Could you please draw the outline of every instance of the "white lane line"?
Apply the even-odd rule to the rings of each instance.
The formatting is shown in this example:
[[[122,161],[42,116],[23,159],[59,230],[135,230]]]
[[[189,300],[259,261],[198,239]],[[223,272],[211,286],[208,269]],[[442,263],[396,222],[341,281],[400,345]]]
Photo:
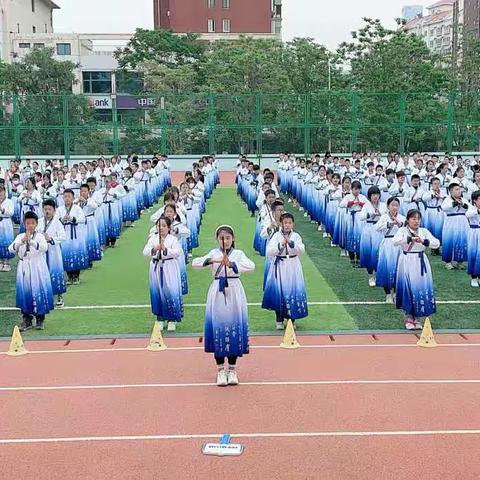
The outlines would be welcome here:
[[[419,348],[415,343],[410,344],[347,344],[343,345],[339,344],[331,345],[302,345],[299,349],[344,349],[395,348]],[[35,354],[80,353],[113,352],[144,352],[150,355],[153,354],[142,347],[132,347],[130,348],[103,348],[81,349],[47,350],[30,350],[28,354]],[[203,352],[204,348],[200,346],[196,347],[168,347],[164,352],[198,350]],[[480,347],[480,343],[450,344],[440,344],[440,347],[458,347],[462,348],[473,347]],[[269,349],[280,350],[280,347],[276,345],[258,345],[250,347],[251,350],[256,350]],[[0,352],[0,356],[6,356],[8,352]],[[33,336],[29,341],[36,341]],[[28,347],[28,340],[26,346]],[[6,344],[9,342],[3,342]]]
[[[244,438],[244,439],[267,438],[315,438],[356,437],[380,437],[413,436],[443,436],[466,435],[476,436],[480,435],[480,429],[459,429],[457,430],[426,430],[382,431],[336,431],[314,432],[257,433],[232,433],[231,435],[234,440]],[[47,443],[111,442],[134,441],[187,440],[199,440],[218,439],[224,435],[223,431],[222,433],[199,434],[146,435],[104,436],[64,437],[36,438],[4,438],[0,439],[0,444],[24,444]]]
[[[150,309],[152,305],[146,304],[132,304],[130,305],[89,305],[67,306],[63,307],[61,310],[73,310],[98,310],[121,309]],[[366,305],[383,305],[388,306],[388,304],[383,301],[320,301],[318,302],[308,302],[308,306],[333,306]],[[480,300],[439,300],[435,303],[442,305],[480,305]],[[189,304],[184,304],[184,307],[189,308],[203,308],[207,305],[204,303],[191,303]],[[20,311],[15,307],[0,307],[0,311]],[[261,303],[248,303],[247,305],[251,307],[258,307],[262,305]]]
[[[349,385],[358,386],[381,385],[459,385],[480,384],[480,379],[467,379],[463,380],[453,379],[440,379],[436,380],[424,379],[414,380],[336,380],[314,381],[274,381],[252,382],[242,382],[242,387],[251,386],[259,387],[292,386],[338,386]],[[88,385],[69,385],[47,386],[30,386],[0,387],[0,392],[30,392],[53,391],[97,390],[145,389],[180,388],[200,388],[216,386],[216,383],[151,383],[147,384],[120,384]]]

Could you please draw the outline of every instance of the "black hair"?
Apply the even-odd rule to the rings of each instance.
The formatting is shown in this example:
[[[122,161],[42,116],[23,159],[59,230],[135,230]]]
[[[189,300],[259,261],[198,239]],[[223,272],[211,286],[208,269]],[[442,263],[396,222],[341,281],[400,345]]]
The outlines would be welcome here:
[[[34,219],[38,224],[38,216],[34,213],[36,212],[27,211],[24,215],[24,222],[29,219]]]
[[[471,198],[473,203],[474,202],[479,198],[480,198],[480,190],[476,190],[478,191],[473,192]]]
[[[396,177],[399,178],[403,176],[406,176],[404,172],[405,171],[400,171],[396,173]]]
[[[432,177],[430,181],[430,185],[432,185],[435,180],[440,182],[440,179],[437,177]]]
[[[400,200],[396,197],[390,197],[387,201],[387,208],[391,203],[396,202],[399,204],[400,204]]]
[[[267,197],[267,196],[272,194],[276,195],[276,192],[272,189],[268,189],[270,190],[266,190],[264,193],[265,197]]]
[[[175,199],[172,193],[171,192],[167,192],[166,194],[165,192],[163,199],[164,203],[166,203],[168,201],[175,201]]]
[[[216,235],[217,240],[222,232],[223,232],[231,235],[233,239],[231,248],[234,249],[235,247],[235,236],[232,228],[227,226],[222,226],[217,230]]]
[[[414,174],[411,176],[411,180],[417,179],[420,180],[420,176],[418,174]]]
[[[171,204],[167,204],[169,205],[165,205],[164,210],[163,216],[165,215],[165,211],[168,207],[169,208],[173,209],[175,213],[175,217],[173,218],[177,221],[179,221],[181,220],[179,214],[178,214],[176,206]]]
[[[72,196],[76,196],[75,195],[72,189],[65,189],[63,193],[65,194],[68,193],[72,195]]]
[[[87,183],[92,183],[96,184],[97,182],[95,178],[96,177],[88,177],[87,179]]]
[[[33,183],[33,188],[36,189],[37,189],[36,185],[36,181],[34,177],[29,177],[27,180],[31,181],[32,185]]]
[[[369,188],[367,195],[368,199],[371,200],[371,197],[375,194],[381,195],[380,189],[376,186],[373,186]]]
[[[169,218],[163,215],[159,217],[156,223],[157,227],[162,219],[163,220],[164,220],[167,225],[169,229],[170,230],[172,222],[171,221]]]
[[[336,173],[333,173],[332,175],[332,179],[335,178],[341,179],[341,178],[340,174]]]
[[[277,199],[272,203],[271,208],[272,212],[276,210],[279,206],[284,206],[284,201],[280,199]]]
[[[352,191],[354,188],[358,188],[360,191],[362,188],[362,186],[360,181],[356,180],[354,180],[351,185]]]
[[[387,176],[395,173],[395,171],[393,169],[389,168],[388,167],[385,173]]]
[[[293,221],[291,222],[295,222],[294,216],[292,214],[288,213],[285,213],[281,215],[280,220],[281,224],[285,219],[289,219]]]
[[[450,193],[452,192],[453,188],[457,187],[461,187],[460,186],[459,184],[454,182],[449,185],[448,189]]]
[[[420,219],[422,219],[422,215],[420,211],[417,209],[412,209],[408,211],[406,217],[406,219],[407,223],[409,219],[416,215],[418,215]]]
[[[46,199],[42,204],[42,207],[44,207],[48,206],[53,207],[54,210],[56,210],[56,202],[52,199],[48,198],[50,199]]]

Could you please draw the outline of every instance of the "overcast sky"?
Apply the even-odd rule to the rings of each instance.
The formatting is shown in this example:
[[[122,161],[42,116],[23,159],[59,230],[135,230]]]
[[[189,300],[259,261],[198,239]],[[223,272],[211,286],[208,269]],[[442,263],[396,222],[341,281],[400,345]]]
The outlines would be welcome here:
[[[341,42],[350,38],[350,32],[360,27],[362,16],[380,18],[386,26],[393,26],[395,18],[400,16],[402,6],[406,4],[429,5],[435,1],[420,0],[411,2],[403,0],[283,0],[283,40],[289,40],[296,36],[311,37],[333,49]],[[102,33],[107,32],[126,33],[133,32],[136,27],[153,28],[153,0],[55,0],[63,9],[55,12],[54,23],[55,29],[60,32]]]

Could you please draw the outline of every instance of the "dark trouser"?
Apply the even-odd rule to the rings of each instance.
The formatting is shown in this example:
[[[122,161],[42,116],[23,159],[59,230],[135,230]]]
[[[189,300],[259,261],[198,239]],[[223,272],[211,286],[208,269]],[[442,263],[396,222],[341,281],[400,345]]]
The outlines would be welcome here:
[[[23,321],[25,325],[32,325],[34,316],[33,314],[25,314],[23,313],[22,315]],[[37,324],[42,323],[43,323],[45,319],[45,315],[35,315],[36,320]]]
[[[472,279],[480,279],[480,275],[471,275]]]
[[[438,256],[442,253],[440,253],[440,248],[436,248],[438,249],[432,249],[431,251],[433,255]]]
[[[107,243],[106,241],[107,246],[114,246],[116,242],[117,239],[113,237],[114,238],[107,238]]]
[[[358,262],[359,260],[359,255],[357,253],[348,251],[350,252],[348,252],[351,262]]]
[[[288,319],[284,317],[280,314],[277,313],[276,316],[276,322],[278,323],[282,323],[286,320],[288,320]],[[292,323],[295,323],[295,320],[293,319],[291,319]]]
[[[373,269],[369,268],[368,267],[367,271],[369,275],[373,275],[374,271]]]
[[[392,294],[391,293],[391,289],[389,288],[384,287],[384,291],[386,295]]]
[[[237,361],[238,356],[229,356],[227,357],[228,361],[228,364],[231,366],[235,366]],[[225,364],[225,357],[216,357],[215,355],[215,359],[217,366],[221,366]]]
[[[71,271],[67,272],[67,276],[70,281],[72,281],[78,279],[79,279],[80,274],[80,270],[75,270],[77,271]]]

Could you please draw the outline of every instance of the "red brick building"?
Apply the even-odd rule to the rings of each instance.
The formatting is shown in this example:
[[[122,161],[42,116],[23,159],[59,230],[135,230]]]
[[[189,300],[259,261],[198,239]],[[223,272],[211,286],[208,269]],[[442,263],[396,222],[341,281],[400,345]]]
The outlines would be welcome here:
[[[258,37],[281,37],[281,18],[282,0],[154,0],[154,22],[155,28],[170,29],[177,33],[198,33],[207,40],[214,40],[224,38],[234,38],[242,34],[248,34]]]

